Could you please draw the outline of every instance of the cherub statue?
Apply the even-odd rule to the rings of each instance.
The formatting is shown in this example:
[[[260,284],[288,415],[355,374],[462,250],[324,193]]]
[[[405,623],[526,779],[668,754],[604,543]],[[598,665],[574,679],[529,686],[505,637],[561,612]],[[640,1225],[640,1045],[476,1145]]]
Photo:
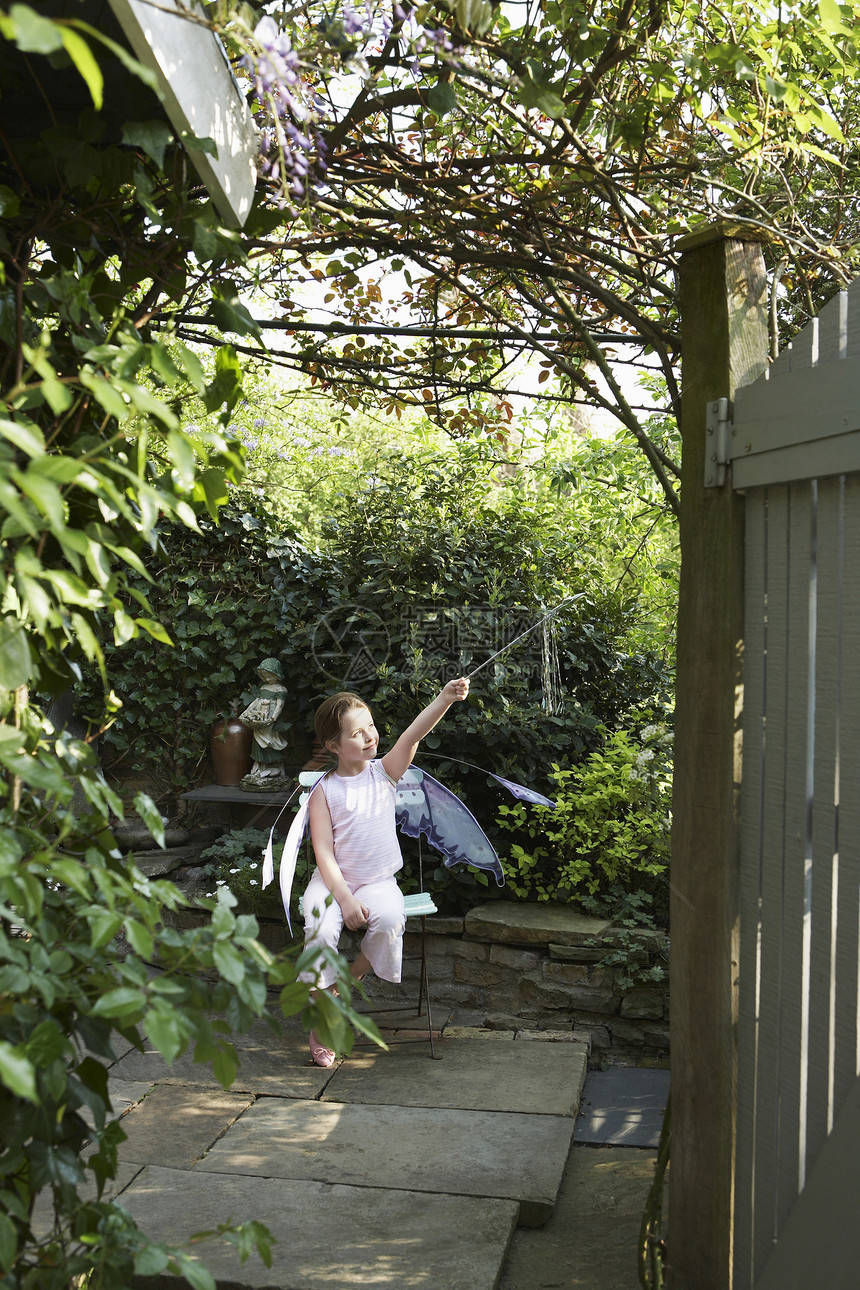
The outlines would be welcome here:
[[[251,771],[241,780],[240,787],[247,791],[275,792],[283,788],[287,779],[283,762],[283,751],[289,743],[285,732],[290,722],[280,720],[285,704],[287,691],[284,685],[281,665],[277,659],[267,657],[256,669],[261,684],[251,703],[239,716],[239,720],[251,728],[253,735]]]

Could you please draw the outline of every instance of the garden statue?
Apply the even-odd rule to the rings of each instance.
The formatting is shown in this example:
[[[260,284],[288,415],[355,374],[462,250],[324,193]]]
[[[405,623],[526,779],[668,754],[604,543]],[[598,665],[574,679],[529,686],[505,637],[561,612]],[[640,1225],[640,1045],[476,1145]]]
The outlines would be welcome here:
[[[251,703],[239,716],[239,720],[251,728],[253,734],[251,771],[241,780],[240,787],[246,791],[274,792],[284,788],[287,780],[283,760],[283,752],[288,743],[286,732],[291,722],[282,719],[287,692],[283,682],[282,667],[277,659],[267,657],[257,668],[260,685]]]

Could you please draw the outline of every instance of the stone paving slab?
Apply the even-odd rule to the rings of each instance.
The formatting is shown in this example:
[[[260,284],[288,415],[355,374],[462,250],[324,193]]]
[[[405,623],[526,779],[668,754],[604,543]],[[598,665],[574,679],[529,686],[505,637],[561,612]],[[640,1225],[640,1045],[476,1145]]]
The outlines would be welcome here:
[[[573,1136],[574,1120],[566,1117],[388,1106],[382,1114],[379,1107],[263,1098],[250,1108],[208,1152],[194,1171],[310,1180],[361,1186],[512,1199],[520,1204],[519,1225],[540,1226],[550,1217]]]
[[[354,1286],[400,1290],[494,1290],[516,1221],[516,1202],[449,1195],[420,1195],[411,1192],[278,1179],[224,1176],[147,1166],[123,1194],[121,1202],[143,1229],[161,1241],[180,1245],[195,1233],[232,1218],[236,1222],[253,1218],[266,1224],[277,1240],[270,1270],[254,1255],[241,1265],[233,1248],[217,1241],[196,1247],[222,1290],[343,1290]],[[135,1284],[179,1289],[183,1283],[164,1277]]]
[[[111,1071],[108,1078],[108,1091],[115,1118],[123,1115],[129,1108],[134,1106],[148,1095],[153,1085],[145,1081],[134,1081],[115,1078]]]
[[[499,1284],[499,1290],[628,1290],[640,1290],[638,1271],[638,1241],[640,1227],[654,1173],[655,1152],[617,1147],[578,1146],[574,1143],[554,1212],[547,1225],[538,1231],[521,1229],[515,1232]]]
[[[280,1096],[312,1099],[318,1097],[331,1077],[334,1070],[317,1067],[311,1062],[306,1035],[297,1030],[275,1035],[266,1027],[258,1026],[246,1035],[230,1036],[240,1058],[240,1068],[230,1092],[268,1093]],[[111,1078],[154,1083],[194,1085],[211,1088],[221,1087],[208,1064],[194,1062],[192,1051],[185,1053],[170,1065],[152,1047],[143,1053],[132,1050],[111,1067]]]
[[[658,1147],[669,1089],[670,1071],[633,1068],[617,1068],[606,1071],[595,1071],[588,1074],[584,1084],[580,1113],[575,1132],[575,1141],[581,1143],[635,1147]]]
[[[38,1193],[34,1204],[31,1222],[34,1234],[37,1239],[46,1239],[52,1230],[54,1218],[53,1195],[50,1188],[46,1187]],[[117,1167],[115,1178],[107,1180],[101,1197],[104,1201],[117,1199],[122,1190],[129,1185],[141,1170],[141,1165],[120,1162]],[[98,1191],[95,1175],[87,1169],[85,1183],[79,1186],[79,1196],[84,1200],[98,1200]]]
[[[321,1101],[526,1113],[576,1117],[586,1071],[586,1058],[578,1046],[463,1039],[447,1041],[443,1038],[435,1047],[442,1060],[431,1060],[428,1044],[394,1047],[388,1052],[360,1050],[339,1066],[321,1094]]]
[[[122,1126],[128,1140],[118,1145],[119,1160],[140,1164],[157,1164],[180,1169],[190,1169],[254,1101],[253,1093],[225,1093],[222,1089],[212,1090],[161,1084],[123,1117]]]
[[[132,1081],[113,1078],[109,1068],[108,1081],[108,1090],[112,1111],[108,1118],[113,1119],[119,1118],[130,1108],[146,1097],[152,1087],[151,1083],[143,1081]],[[90,1127],[94,1127],[94,1115],[90,1107],[84,1106],[79,1109],[79,1113]]]

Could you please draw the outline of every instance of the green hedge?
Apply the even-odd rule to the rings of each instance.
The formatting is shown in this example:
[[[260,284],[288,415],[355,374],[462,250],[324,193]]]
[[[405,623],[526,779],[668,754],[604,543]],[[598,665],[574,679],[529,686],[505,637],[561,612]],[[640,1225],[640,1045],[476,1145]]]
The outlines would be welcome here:
[[[166,528],[157,559],[150,560],[149,600],[174,641],[174,649],[139,639],[109,650],[108,671],[122,707],[103,739],[102,758],[109,775],[150,780],[165,815],[175,813],[180,791],[211,780],[207,741],[212,722],[236,700],[247,701],[258,660],[273,655],[282,661],[292,723],[290,758],[298,766],[311,754],[313,709],[326,694],[341,688],[355,689],[372,705],[384,741],[400,730],[449,676],[476,666],[495,648],[570,594],[582,596],[553,619],[561,684],[557,710],[546,709],[540,658],[540,630],[476,675],[468,703],[456,706],[421,746],[427,769],[463,794],[492,837],[499,806],[510,799],[486,775],[458,764],[466,761],[547,792],[553,764],[569,765],[604,742],[603,730],[616,728],[631,710],[663,708],[669,679],[658,657],[625,652],[626,617],[616,602],[585,582],[577,538],[554,527],[550,513],[512,499],[505,507],[486,502],[486,485],[438,467],[417,480],[402,469],[345,504],[327,523],[324,548],[312,551],[261,507],[229,506],[218,526],[203,520],[199,533]],[[456,903],[481,877],[439,869],[434,880],[443,903]],[[101,699],[95,676],[88,677],[85,706],[92,721],[99,720]]]

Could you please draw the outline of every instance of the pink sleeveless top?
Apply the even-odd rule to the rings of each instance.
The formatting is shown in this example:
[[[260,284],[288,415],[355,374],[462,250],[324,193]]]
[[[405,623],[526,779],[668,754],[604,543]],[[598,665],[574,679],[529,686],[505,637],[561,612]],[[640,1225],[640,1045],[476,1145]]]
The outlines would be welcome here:
[[[395,783],[386,773],[379,759],[371,761],[357,776],[341,777],[335,771],[320,781],[331,815],[335,859],[346,881],[352,887],[390,877],[404,866],[397,836],[395,816]]]

